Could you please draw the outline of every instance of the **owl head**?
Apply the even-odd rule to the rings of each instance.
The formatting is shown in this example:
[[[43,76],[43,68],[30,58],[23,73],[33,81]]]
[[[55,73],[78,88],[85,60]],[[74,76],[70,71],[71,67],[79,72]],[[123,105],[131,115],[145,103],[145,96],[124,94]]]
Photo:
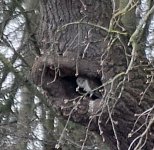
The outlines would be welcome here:
[[[82,78],[83,77],[78,77],[76,80],[77,84],[80,88],[84,88],[86,79]]]

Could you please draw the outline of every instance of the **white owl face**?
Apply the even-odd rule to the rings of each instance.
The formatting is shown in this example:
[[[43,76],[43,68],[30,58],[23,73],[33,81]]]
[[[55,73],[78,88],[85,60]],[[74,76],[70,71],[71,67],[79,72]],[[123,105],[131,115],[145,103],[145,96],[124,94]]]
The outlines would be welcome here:
[[[77,83],[79,87],[84,88],[85,84],[85,80],[86,81],[84,78],[78,77],[76,80]]]

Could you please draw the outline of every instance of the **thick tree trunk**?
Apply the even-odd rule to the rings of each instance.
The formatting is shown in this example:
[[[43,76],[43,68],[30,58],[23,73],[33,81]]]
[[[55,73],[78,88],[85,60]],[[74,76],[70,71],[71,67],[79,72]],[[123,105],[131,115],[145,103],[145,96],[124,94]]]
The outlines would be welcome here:
[[[107,0],[98,0],[94,1],[90,0],[51,0],[41,1],[41,12],[42,18],[38,34],[38,38],[43,55],[37,59],[32,69],[32,77],[34,82],[38,85],[43,87],[49,97],[50,104],[55,105],[64,117],[69,118],[74,121],[86,126],[90,123],[89,129],[97,131],[100,134],[109,142],[112,149],[128,149],[129,146],[145,129],[151,116],[141,115],[138,120],[138,115],[153,107],[153,100],[154,96],[153,92],[154,88],[153,83],[147,85],[147,75],[151,75],[151,71],[148,71],[149,69],[148,61],[144,58],[144,54],[141,54],[140,49],[136,49],[137,56],[131,66],[131,51],[132,53],[131,47],[127,47],[127,41],[126,37],[122,36],[119,37],[120,40],[112,43],[112,34],[109,39],[108,32],[107,32],[112,13],[111,2]],[[76,91],[76,80],[77,76],[85,76],[91,80],[97,80],[102,82],[103,91],[102,94],[102,99],[98,101],[96,99],[94,106],[98,110],[97,115],[89,112],[89,106],[90,98],[82,96]],[[151,128],[146,134],[147,138],[143,149],[147,150],[151,149],[154,147]],[[141,126],[142,124],[144,126],[137,132],[133,134],[132,133]],[[134,148],[138,141],[133,144]],[[97,104],[101,101],[100,105]]]

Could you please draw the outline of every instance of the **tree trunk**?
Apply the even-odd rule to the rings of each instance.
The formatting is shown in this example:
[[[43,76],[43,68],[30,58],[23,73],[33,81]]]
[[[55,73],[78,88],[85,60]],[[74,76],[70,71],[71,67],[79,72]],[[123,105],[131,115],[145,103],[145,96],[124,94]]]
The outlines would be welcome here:
[[[21,90],[21,95],[20,108],[18,120],[18,124],[17,128],[18,128],[17,136],[19,137],[18,139],[19,141],[17,142],[16,149],[19,150],[23,149],[27,149],[28,144],[29,140],[29,135],[30,137],[29,133],[31,133],[31,121],[33,114],[32,115],[33,101],[34,97],[26,87],[23,87]]]
[[[42,51],[42,56],[37,59],[32,69],[32,77],[34,82],[38,85],[43,87],[49,97],[50,104],[56,105],[57,108],[61,113],[65,117],[86,126],[89,125],[89,130],[94,130],[108,141],[109,144],[112,149],[128,149],[131,143],[136,139],[131,148],[140,145],[139,141],[135,138],[139,138],[143,142],[140,136],[149,124],[151,118],[151,114],[146,116],[140,114],[153,107],[153,92],[154,88],[153,84],[147,84],[147,75],[151,75],[150,66],[140,46],[135,47],[135,57],[133,51],[133,45],[127,46],[129,36],[126,36],[119,26],[115,28],[116,31],[111,30],[110,34],[108,33],[112,14],[111,2],[107,0],[81,0],[77,1],[73,0],[47,0],[45,1],[41,1],[40,12],[42,17],[37,37]],[[100,105],[98,105],[98,101],[95,101],[94,107],[98,110],[96,114],[91,114],[89,111],[89,102],[91,101],[90,97],[85,97],[76,91],[76,78],[79,76],[85,76],[90,80],[97,80],[102,83],[101,90],[103,91]],[[145,145],[143,146],[145,150],[152,149],[154,146],[152,137],[153,133],[150,127],[146,135],[147,137]],[[137,129],[140,129],[136,132],[133,132]],[[141,124],[144,127],[140,128]],[[121,33],[120,37],[118,33]]]

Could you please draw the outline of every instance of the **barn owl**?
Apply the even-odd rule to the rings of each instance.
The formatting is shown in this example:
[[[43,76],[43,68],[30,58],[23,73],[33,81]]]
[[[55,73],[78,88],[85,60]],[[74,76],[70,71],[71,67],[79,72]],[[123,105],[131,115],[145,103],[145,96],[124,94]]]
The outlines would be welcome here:
[[[83,77],[78,77],[76,80],[76,82],[78,86],[76,89],[76,91],[79,91],[79,88],[81,88],[89,94],[90,94],[90,97],[94,96],[98,98],[101,98],[101,94],[98,90],[94,91],[93,90],[98,87],[100,86],[97,82],[91,79],[90,79]]]

